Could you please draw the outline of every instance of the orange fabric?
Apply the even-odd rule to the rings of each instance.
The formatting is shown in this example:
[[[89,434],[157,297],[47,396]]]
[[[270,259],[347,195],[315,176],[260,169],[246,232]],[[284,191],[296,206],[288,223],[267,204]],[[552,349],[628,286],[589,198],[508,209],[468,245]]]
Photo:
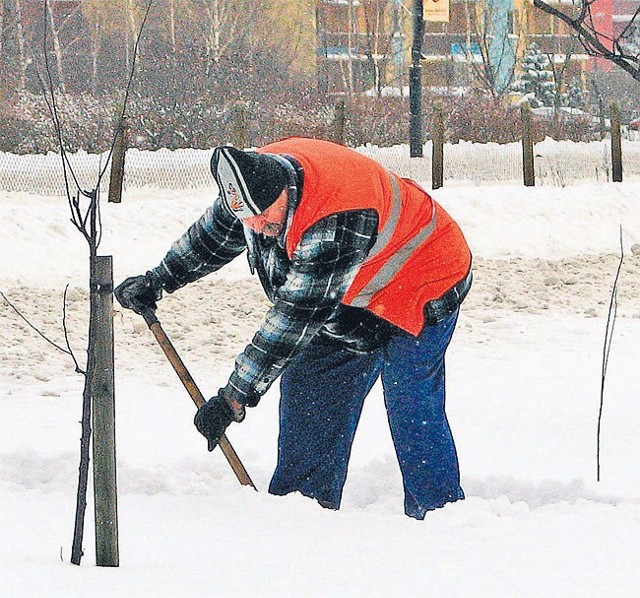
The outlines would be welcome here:
[[[394,275],[390,283],[376,293],[366,308],[415,336],[424,328],[424,306],[429,301],[440,297],[466,276],[471,264],[471,254],[462,233],[457,225],[441,206],[413,181],[398,178],[402,205],[400,220],[392,237],[386,245],[373,259],[365,261],[341,302],[348,305],[358,293],[404,244],[429,224],[435,209],[437,221],[435,231],[404,262]],[[306,230],[324,217],[336,213],[358,209],[376,209],[379,219],[378,231],[382,230],[390,215],[392,206],[392,189],[389,171],[373,160],[345,147],[325,141],[301,138],[289,138],[262,147],[260,152],[292,155],[300,164],[304,172],[304,182],[301,197],[286,238],[286,249],[290,258]]]

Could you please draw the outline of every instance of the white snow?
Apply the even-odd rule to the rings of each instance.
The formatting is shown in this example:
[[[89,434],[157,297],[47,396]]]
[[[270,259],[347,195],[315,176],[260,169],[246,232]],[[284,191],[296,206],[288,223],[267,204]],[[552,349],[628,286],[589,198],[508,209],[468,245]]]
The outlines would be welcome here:
[[[636,596],[640,582],[640,371],[637,366],[640,331],[640,257],[630,251],[640,240],[640,183],[531,188],[514,185],[446,187],[432,194],[460,221],[475,254],[476,280],[448,354],[448,413],[457,443],[466,499],[429,514],[422,523],[403,515],[401,483],[378,385],[369,397],[356,439],[341,511],[327,511],[302,496],[272,497],[265,491],[275,463],[278,395],[276,386],[228,435],[260,491],[240,487],[219,451],[210,454],[192,424],[194,406],[141,319],[128,311],[115,313],[118,488],[120,567],[95,567],[92,496],[87,513],[82,566],[70,565],[79,451],[82,379],[67,356],[49,346],[0,299],[0,415],[0,596],[502,596]],[[20,193],[0,193],[0,291],[54,341],[62,344],[62,294],[69,283],[67,315],[71,344],[82,361],[86,333],[88,259],[84,241],[71,224],[65,200]],[[225,383],[236,354],[249,341],[267,306],[242,257],[232,266],[162,300],[158,316],[205,395],[211,396]],[[100,253],[113,255],[116,282],[154,266],[172,242],[206,207],[214,191],[128,190],[121,205],[102,203],[104,235]],[[606,381],[602,425],[601,482],[596,482],[596,438],[604,334],[612,283],[619,262],[619,226],[623,227],[625,257],[620,278],[617,315]]]

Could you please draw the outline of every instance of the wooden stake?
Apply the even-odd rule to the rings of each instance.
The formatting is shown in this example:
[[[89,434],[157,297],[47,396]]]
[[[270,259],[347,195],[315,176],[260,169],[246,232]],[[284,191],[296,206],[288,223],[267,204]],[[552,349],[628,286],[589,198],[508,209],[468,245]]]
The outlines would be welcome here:
[[[95,520],[96,564],[100,566],[115,567],[119,566],[115,434],[114,352],[113,311],[113,277],[111,256],[96,256],[91,291],[95,307],[94,338],[95,368],[92,379],[93,413],[93,469]]]

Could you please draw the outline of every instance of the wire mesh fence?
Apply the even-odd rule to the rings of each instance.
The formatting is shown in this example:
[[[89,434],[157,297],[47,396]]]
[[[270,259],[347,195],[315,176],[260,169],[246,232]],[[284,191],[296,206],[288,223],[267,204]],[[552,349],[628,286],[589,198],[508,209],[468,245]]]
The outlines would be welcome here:
[[[173,189],[205,188],[214,185],[209,169],[211,151],[193,149],[146,151],[128,149],[126,156],[124,189],[152,188]],[[534,145],[536,185],[565,186],[582,182],[611,180],[611,157],[610,140],[586,143],[558,142],[549,139]],[[520,143],[505,144],[460,142],[444,145],[444,184],[479,184],[522,183],[522,147]],[[0,191],[31,193],[52,196],[65,195],[65,180],[60,156],[54,153],[24,156],[0,152]],[[432,143],[424,144],[424,157],[410,159],[408,144],[385,148],[368,145],[356,149],[398,174],[430,185],[432,162]],[[85,191],[93,188],[108,155],[79,152],[67,156],[77,180],[69,180],[71,191],[75,192],[76,184]],[[623,140],[623,165],[625,180],[640,177],[640,141]],[[102,180],[101,191],[106,192],[108,188],[108,173]]]

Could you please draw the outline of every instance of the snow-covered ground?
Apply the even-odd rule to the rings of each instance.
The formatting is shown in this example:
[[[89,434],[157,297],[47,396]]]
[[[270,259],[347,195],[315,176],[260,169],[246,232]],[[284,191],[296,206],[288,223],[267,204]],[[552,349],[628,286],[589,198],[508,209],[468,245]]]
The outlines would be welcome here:
[[[640,183],[598,183],[574,187],[456,186],[433,194],[461,223],[475,254],[475,283],[448,354],[448,411],[457,444],[467,499],[431,513],[421,523],[403,516],[401,484],[378,386],[369,397],[356,438],[342,510],[331,512],[300,496],[272,497],[265,490],[275,463],[278,395],[275,386],[241,425],[232,425],[228,435],[260,491],[239,486],[219,451],[210,454],[192,424],[193,405],[141,319],[128,311],[115,313],[118,486],[120,568],[95,568],[92,499],[88,508],[82,566],[70,565],[79,449],[82,377],[74,373],[72,361],[46,343],[0,299],[0,422],[0,596],[531,596],[637,596],[640,583],[640,371],[637,366],[640,335],[640,257],[630,250],[640,239]],[[83,239],[71,225],[65,200],[18,193],[0,193],[0,290],[49,337],[62,344],[62,294],[69,283],[67,315],[72,346],[82,358],[87,319],[87,257]],[[232,266],[162,300],[157,314],[200,387],[209,396],[225,383],[235,355],[249,340],[267,305],[256,282],[249,278],[242,256]],[[101,252],[113,255],[116,281],[155,265],[171,243],[205,208],[214,191],[128,191],[121,205],[102,204],[104,235]],[[604,334],[611,288],[618,263],[620,224],[626,253],[619,284],[617,316],[606,380],[602,433],[601,483],[596,482],[596,438]]]

